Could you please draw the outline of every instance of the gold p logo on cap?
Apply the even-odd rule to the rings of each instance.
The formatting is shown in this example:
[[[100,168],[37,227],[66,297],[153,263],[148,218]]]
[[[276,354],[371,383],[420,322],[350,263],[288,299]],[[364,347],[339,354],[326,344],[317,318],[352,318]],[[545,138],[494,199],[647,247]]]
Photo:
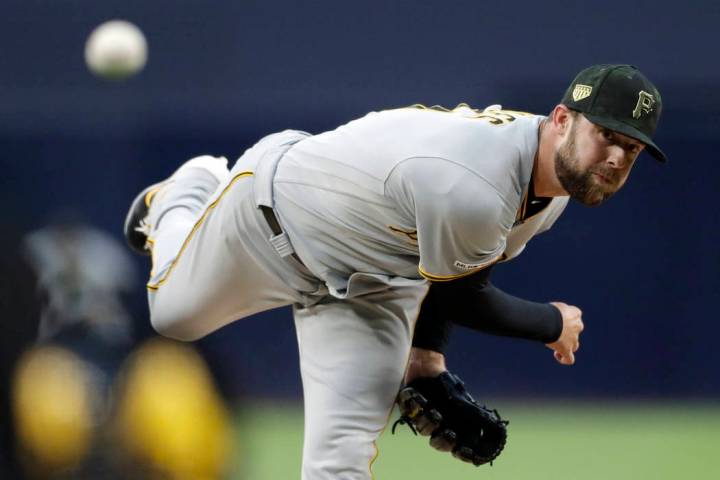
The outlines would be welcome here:
[[[655,101],[654,96],[645,91],[641,90],[638,95],[638,100],[632,114],[634,119],[639,119],[643,113],[648,114],[654,109]]]

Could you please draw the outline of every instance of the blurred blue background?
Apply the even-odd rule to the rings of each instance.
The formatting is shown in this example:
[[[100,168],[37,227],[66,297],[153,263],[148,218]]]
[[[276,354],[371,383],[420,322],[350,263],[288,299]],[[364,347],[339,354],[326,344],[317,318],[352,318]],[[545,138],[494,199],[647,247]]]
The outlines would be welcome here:
[[[643,155],[625,189],[599,210],[571,205],[552,231],[534,240],[520,258],[496,268],[496,283],[511,293],[535,300],[562,300],[583,308],[586,326],[576,367],[559,367],[543,346],[456,329],[452,339],[448,364],[477,391],[497,396],[538,396],[720,398],[720,324],[715,308],[720,298],[720,209],[715,205],[720,177],[720,66],[712,56],[719,43],[720,4],[708,1],[661,1],[549,2],[423,1],[344,2],[318,1],[69,1],[5,0],[0,7],[0,134],[1,157],[0,192],[4,229],[37,230],[65,209],[77,212],[87,221],[122,241],[121,226],[130,200],[140,188],[167,175],[184,159],[206,153],[236,158],[264,134],[291,127],[319,133],[374,110],[419,103],[452,106],[464,101],[478,108],[496,102],[513,109],[545,113],[554,106],[577,71],[594,63],[632,63],[652,79],[663,95],[664,111],[656,139],[671,159],[666,167]],[[238,322],[199,342],[227,393],[298,398],[301,392],[294,332],[289,312],[281,310]],[[149,63],[141,74],[120,84],[97,79],[86,70],[83,58],[84,41],[97,23],[116,18],[131,20],[145,32],[149,45]],[[149,334],[142,277],[130,302],[140,335]],[[138,268],[146,272],[145,259],[136,259]]]

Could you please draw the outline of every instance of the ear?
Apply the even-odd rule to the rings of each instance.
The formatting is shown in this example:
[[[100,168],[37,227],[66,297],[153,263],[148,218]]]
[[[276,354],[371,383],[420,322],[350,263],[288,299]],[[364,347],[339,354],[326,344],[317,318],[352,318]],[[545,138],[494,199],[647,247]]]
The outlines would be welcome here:
[[[550,116],[553,125],[555,130],[562,136],[570,127],[572,123],[573,119],[573,115],[569,108],[562,104],[558,104],[553,110]]]

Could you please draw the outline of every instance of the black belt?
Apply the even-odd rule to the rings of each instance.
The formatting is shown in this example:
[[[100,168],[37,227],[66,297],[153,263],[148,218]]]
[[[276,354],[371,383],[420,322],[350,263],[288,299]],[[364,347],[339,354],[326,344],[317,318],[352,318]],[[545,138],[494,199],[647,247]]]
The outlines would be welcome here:
[[[267,223],[271,230],[274,235],[280,235],[284,233],[275,214],[272,208],[267,206],[261,205],[260,208],[264,216]],[[304,265],[302,261],[294,251],[291,255],[300,263]]]

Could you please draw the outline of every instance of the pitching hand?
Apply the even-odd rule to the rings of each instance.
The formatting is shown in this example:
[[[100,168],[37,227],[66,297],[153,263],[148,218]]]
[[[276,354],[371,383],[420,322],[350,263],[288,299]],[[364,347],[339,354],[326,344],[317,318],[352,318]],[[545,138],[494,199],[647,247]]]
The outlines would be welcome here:
[[[546,344],[546,346],[554,351],[554,356],[557,361],[564,365],[573,365],[575,361],[574,353],[579,349],[579,337],[584,328],[582,320],[582,311],[577,307],[560,302],[549,302],[561,311],[563,326],[560,337],[553,343]]]

